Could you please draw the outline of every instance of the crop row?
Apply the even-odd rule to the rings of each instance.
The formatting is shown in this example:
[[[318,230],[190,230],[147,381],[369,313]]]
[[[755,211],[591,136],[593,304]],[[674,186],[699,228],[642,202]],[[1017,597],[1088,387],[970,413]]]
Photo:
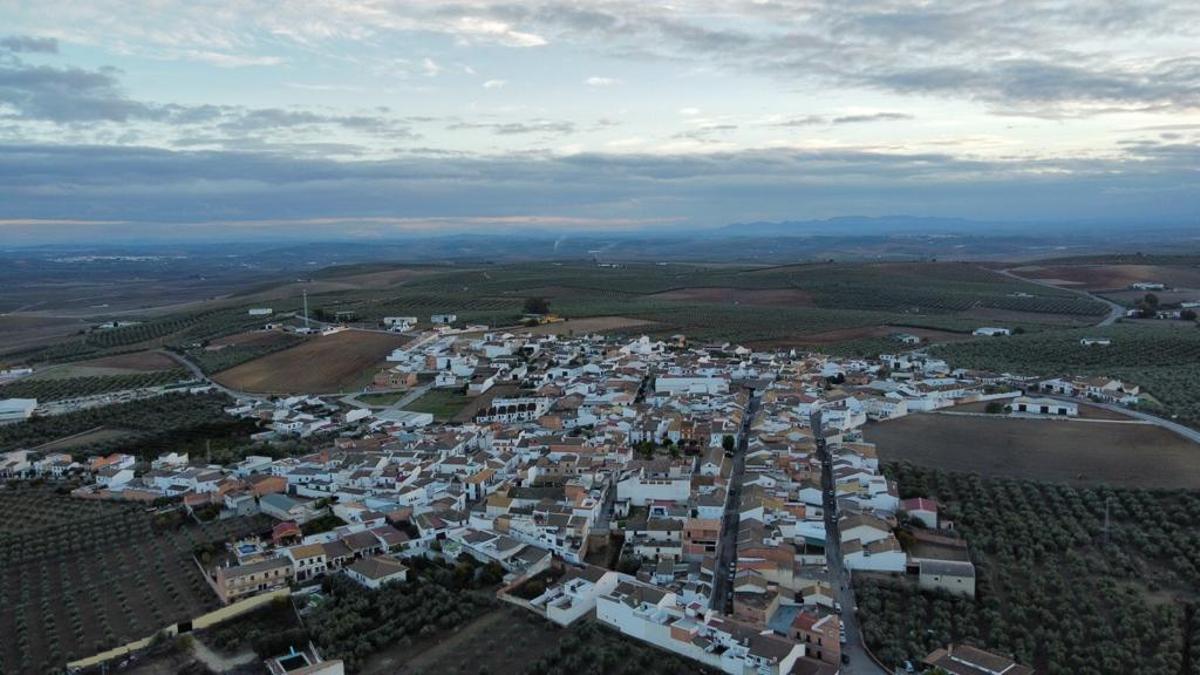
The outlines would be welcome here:
[[[902,582],[861,580],[855,583],[865,639],[875,654],[890,664],[915,661],[939,645],[966,641],[1007,653],[1047,674],[1118,672],[1177,673],[1195,642],[1179,605],[1151,600],[1155,594],[1187,596],[1200,580],[1200,495],[1195,492],[1076,487],[1021,480],[991,480],[900,464],[886,467],[899,484],[902,496],[926,495],[940,502],[942,518],[953,520],[970,545],[977,572],[976,599],[920,591]]]
[[[76,397],[89,396],[111,392],[165,385],[181,381],[188,377],[187,371],[182,369],[106,376],[94,376],[54,379],[26,379],[0,386],[0,398],[35,398],[41,401],[53,401]]]

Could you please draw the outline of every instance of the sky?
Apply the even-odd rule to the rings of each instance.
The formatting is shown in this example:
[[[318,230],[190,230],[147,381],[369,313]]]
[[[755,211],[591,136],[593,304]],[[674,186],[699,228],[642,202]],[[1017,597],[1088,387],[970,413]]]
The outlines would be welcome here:
[[[901,214],[1045,223],[1127,220],[1135,224],[1200,224],[1200,4],[1190,0],[702,0],[661,3],[644,0],[513,1],[349,0],[91,0],[82,3],[0,0],[0,239],[196,232],[219,237],[284,230],[369,238],[412,232],[709,228],[739,222]]]

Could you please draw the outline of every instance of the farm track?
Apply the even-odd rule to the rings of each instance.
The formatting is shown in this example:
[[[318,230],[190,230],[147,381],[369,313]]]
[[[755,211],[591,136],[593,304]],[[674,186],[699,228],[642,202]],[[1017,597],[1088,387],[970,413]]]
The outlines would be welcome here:
[[[1110,308],[1105,318],[1093,325],[1097,327],[1109,326],[1115,324],[1117,320],[1123,317],[1125,313],[1124,307],[1107,299],[1087,291],[1056,285],[1038,280],[1020,276],[1008,269],[992,270],[1000,274],[1018,280],[1061,291],[1065,291],[1103,303]]]

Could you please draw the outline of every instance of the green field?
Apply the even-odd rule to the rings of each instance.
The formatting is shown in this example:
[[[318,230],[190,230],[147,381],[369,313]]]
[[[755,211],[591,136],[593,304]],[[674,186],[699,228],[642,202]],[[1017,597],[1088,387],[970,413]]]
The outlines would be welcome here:
[[[407,391],[399,391],[395,392],[386,392],[363,394],[357,396],[357,400],[363,403],[374,406],[391,406],[409,394]]]
[[[437,422],[447,422],[474,399],[468,396],[457,389],[433,389],[405,407],[406,410],[433,414]]]
[[[520,321],[527,297],[546,297],[553,312],[568,318],[616,316],[656,322],[655,334],[684,333],[695,340],[739,342],[765,346],[828,346],[832,350],[855,341],[854,354],[888,346],[879,340],[883,328],[923,328],[965,334],[979,326],[999,323],[1034,333],[1093,324],[1107,312],[1103,304],[1063,289],[1051,288],[1009,277],[975,263],[813,263],[778,266],[758,266],[686,263],[632,263],[606,268],[589,262],[573,261],[451,267],[384,265],[335,267],[320,271],[310,285],[309,310],[322,316],[349,311],[362,325],[376,325],[384,316],[413,315],[425,320],[433,313],[456,313],[460,322],[510,327]],[[140,325],[80,335],[8,357],[9,361],[58,362],[164,346],[187,352],[209,372],[219,371],[287,345],[233,345],[217,351],[204,351],[206,342],[261,326],[261,319],[246,316],[246,305],[230,306],[228,298],[217,305],[188,312],[145,318]],[[303,285],[292,280],[257,293],[279,293],[284,299],[270,302],[278,315],[299,309],[296,296]]]

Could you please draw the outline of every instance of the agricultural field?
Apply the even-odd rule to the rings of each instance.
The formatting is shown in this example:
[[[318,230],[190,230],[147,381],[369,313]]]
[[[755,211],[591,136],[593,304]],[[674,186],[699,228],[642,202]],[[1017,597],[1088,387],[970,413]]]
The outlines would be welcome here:
[[[408,338],[392,334],[350,330],[327,336],[309,338],[297,346],[281,350],[217,373],[213,378],[231,389],[261,393],[330,393],[360,389],[367,384],[390,352],[408,342]]]
[[[1158,426],[1136,423],[1016,418],[1004,416],[974,416],[932,413],[912,415],[867,426],[864,431],[865,440],[877,444],[880,457],[886,461],[907,461],[919,466],[939,467],[949,471],[972,472],[987,477],[1028,478],[1075,485],[1114,485],[1143,488],[1193,488],[1200,485],[1200,445]]]
[[[580,318],[550,323],[532,327],[515,329],[511,332],[518,334],[549,335],[590,334],[590,333],[654,331],[658,328],[657,324],[651,321],[618,316],[606,316],[604,317]]]
[[[156,371],[135,374],[44,379],[36,378],[26,378],[4,385],[0,385],[0,398],[35,398],[42,402],[94,395],[112,392],[173,384],[190,378],[190,374],[184,369]]]
[[[1200,266],[1194,265],[1132,264],[1049,264],[1044,263],[1013,268],[1011,272],[1025,278],[1082,290],[1095,291],[1127,289],[1134,282],[1160,282],[1172,287],[1200,288]]]
[[[395,288],[310,295],[310,304],[323,312],[352,311],[362,322],[373,323],[388,315],[427,316],[432,313],[454,312],[462,322],[511,327],[520,318],[525,297],[545,297],[554,313],[576,320],[586,317],[614,317],[658,323],[657,334],[684,332],[699,339],[798,343],[803,336],[845,329],[881,330],[890,325],[965,333],[999,316],[1031,331],[1092,324],[1106,313],[1105,305],[1070,292],[1024,282],[976,265],[956,263],[819,264],[767,267],[691,264],[630,264],[615,268],[567,262],[518,264],[467,269],[443,268],[435,272],[411,277]],[[322,279],[338,278],[334,267]]]
[[[61,340],[86,329],[89,325],[81,319],[57,317],[48,317],[35,314],[14,314],[4,314],[0,324],[0,355],[10,352],[17,352],[38,347],[49,342]]]
[[[306,338],[289,333],[270,331],[256,331],[248,333],[241,333],[214,341],[206,345],[198,345],[188,348],[184,352],[188,359],[207,374],[219,372],[273,353],[297,346],[304,342]]]
[[[232,399],[222,394],[195,394],[173,393],[157,397],[133,401],[0,426],[0,452],[21,448],[32,448],[67,437],[104,429],[128,432],[118,438],[106,437],[100,442],[84,446],[73,446],[76,452],[83,455],[98,454],[118,448],[131,454],[153,456],[171,449],[199,449],[208,441],[218,447],[246,438],[257,430],[254,423],[226,416],[223,409]]]
[[[891,666],[917,660],[934,648],[950,642],[969,642],[1012,656],[1048,675],[1084,673],[1143,673],[1161,675],[1194,672],[1200,652],[1200,635],[1194,619],[1200,570],[1200,492],[1059,486],[1026,480],[986,479],[973,475],[921,468],[904,463],[886,465],[886,470],[898,483],[902,497],[923,495],[938,500],[943,517],[953,520],[968,542],[977,572],[977,598],[973,600],[942,593],[919,592],[909,581],[856,576],[855,587],[865,642],[878,657]],[[1106,505],[1110,524],[1105,535]]]
[[[154,515],[142,506],[76,499],[43,487],[10,487],[0,490],[0,511],[6,515],[0,526],[0,607],[0,634],[15,638],[0,645],[0,672],[47,672],[68,662],[154,633],[164,627],[217,608],[220,603],[192,561],[194,547],[268,529],[271,523],[262,517],[232,519],[204,526],[192,525],[177,513]]]
[[[1184,302],[1200,301],[1200,288],[1176,288],[1168,291],[1153,291],[1152,293],[1163,307]],[[1106,292],[1097,294],[1104,298],[1130,308],[1135,307],[1142,302],[1148,293],[1140,290],[1122,290],[1124,291]]]
[[[377,591],[370,591],[340,576],[325,580],[322,596],[301,612],[314,643],[326,657],[346,659],[348,672],[376,675],[392,674],[479,672],[486,661],[486,672],[501,674],[565,675],[623,673],[651,675],[709,675],[712,671],[585,621],[564,629],[527,611],[501,603],[493,594],[504,571],[465,558],[451,567],[414,558],[408,583],[390,584]]]
[[[586,330],[646,330],[660,336],[683,332],[696,339],[803,347],[805,335],[833,345],[864,338],[860,335],[842,341],[836,331],[882,331],[893,325],[966,334],[981,324],[1002,320],[1034,332],[1096,323],[1107,311],[1103,304],[1072,292],[1023,281],[973,263],[821,263],[775,266],[681,263],[664,264],[632,263],[610,268],[582,262],[541,262],[468,267],[371,264],[328,268],[315,273],[312,281],[259,284],[240,294],[190,306],[172,313],[124,314],[119,318],[143,321],[139,325],[63,337],[55,343],[31,343],[5,357],[15,363],[59,363],[164,347],[186,351],[210,373],[260,358],[281,345],[242,342],[241,334],[261,327],[262,318],[246,316],[246,307],[269,303],[280,318],[300,310],[298,294],[307,287],[314,316],[350,312],[363,328],[374,326],[385,316],[455,313],[461,322],[501,326],[517,325],[527,297],[546,297],[553,312],[577,321],[586,318],[622,321]],[[545,331],[582,329],[549,327]]]
[[[1200,379],[1200,330],[1150,326],[1119,326],[1019,335],[1001,339],[979,339],[934,347],[934,353],[956,366],[1047,377],[1066,375],[1097,375],[1118,377],[1141,386],[1153,398],[1144,407],[1149,411],[1176,418],[1182,423],[1200,428],[1200,387],[1195,386]],[[1079,343],[1080,338],[1094,336],[1110,337],[1114,343],[1107,347],[1083,347]]]

